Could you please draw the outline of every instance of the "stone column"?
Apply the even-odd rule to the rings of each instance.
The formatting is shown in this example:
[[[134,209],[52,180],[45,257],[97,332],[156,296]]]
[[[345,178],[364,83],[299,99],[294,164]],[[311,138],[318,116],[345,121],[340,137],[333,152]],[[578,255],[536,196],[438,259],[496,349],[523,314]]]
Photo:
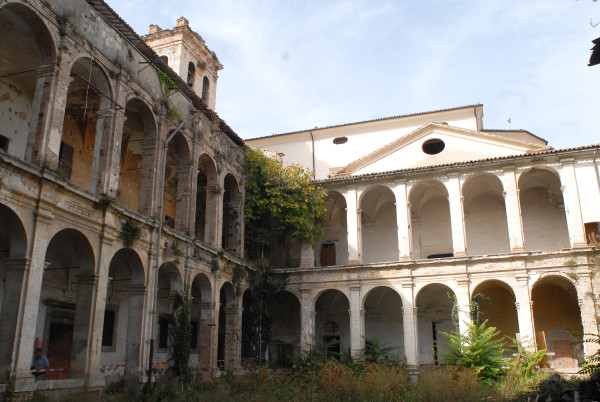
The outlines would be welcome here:
[[[559,173],[561,182],[561,189],[563,192],[563,198],[571,248],[582,247],[587,247],[587,245],[581,211],[579,195],[574,167],[574,159],[570,158],[561,160],[562,164],[562,168]]]
[[[241,369],[241,330],[242,308],[238,306],[233,307],[225,307],[226,322],[224,366],[226,370],[235,372]]]
[[[596,318],[598,314],[596,310],[595,300],[595,296],[592,290],[591,276],[589,272],[584,273],[578,273],[578,281],[575,283],[577,291],[583,330],[584,334],[599,335],[598,324]],[[599,343],[591,342],[584,342],[583,346],[585,355],[588,356],[597,352],[600,347]]]
[[[523,273],[518,273],[515,275],[516,283],[515,294],[519,328],[520,337],[520,341],[523,346],[530,348],[535,348],[536,342],[534,327],[532,304],[529,289],[529,279],[527,274]]]
[[[5,281],[2,302],[2,309],[0,315],[0,374],[12,371],[18,339],[17,332],[17,328],[23,304],[24,279],[28,273],[30,261],[23,258],[8,258],[4,260]]]
[[[313,309],[311,289],[300,289],[301,295],[301,335],[300,345],[303,352],[308,352],[314,342],[314,327],[315,313]]]
[[[40,164],[45,163],[49,168],[57,169],[63,126],[69,86],[72,80],[70,76],[71,54],[71,49],[75,49],[75,45],[70,37],[64,36],[59,57],[57,58],[60,62],[58,73],[56,75],[56,86],[54,92],[53,102],[51,102],[51,107],[53,108],[50,112],[49,132],[47,136],[46,144],[44,144],[43,154],[40,158]]]
[[[50,119],[52,115],[53,108],[52,96],[55,92],[56,88],[56,82],[59,70],[54,64],[40,65],[37,72],[35,92],[29,124],[29,130],[25,155],[25,160],[37,164],[42,164],[42,156],[46,141],[46,134],[49,131]]]
[[[162,153],[160,148],[163,148],[158,139],[158,130],[150,135],[145,135],[142,147],[143,154],[142,159],[141,171],[140,194],[138,208],[139,212],[145,215],[152,216],[156,213],[160,201],[159,197],[162,195],[163,189],[159,189],[160,179],[164,173],[159,169],[162,169]]]
[[[96,338],[94,335],[96,291],[97,292],[99,278],[97,274],[92,273],[90,274],[81,274],[77,276],[77,296],[73,329],[73,333],[71,355],[70,378],[84,378],[89,374],[99,374],[99,354],[101,351],[101,330],[99,344],[95,344]],[[92,367],[92,363],[95,359],[98,363],[96,367]],[[98,353],[98,359],[92,358]]]
[[[41,209],[35,212],[36,216],[36,225],[35,233],[31,233],[28,237],[35,240],[33,247],[29,269],[26,273],[27,277],[23,291],[24,302],[22,319],[20,327],[17,331],[17,343],[16,355],[15,374],[17,383],[33,382],[34,378],[29,371],[32,363],[36,328],[42,282],[45,266],[45,257],[49,241],[48,224],[54,217],[50,210]]]
[[[411,366],[418,365],[418,331],[416,323],[417,321],[416,317],[417,311],[417,307],[408,306],[410,307],[402,307],[403,321],[404,345],[405,354],[407,365]]]
[[[347,210],[347,220],[348,242],[348,265],[354,265],[362,263],[361,246],[361,227],[360,229],[361,222],[360,211],[357,206],[357,199],[358,197],[356,187],[347,187],[345,192],[342,194],[346,200]]]
[[[524,251],[524,240],[520,206],[519,197],[519,192],[516,179],[514,166],[508,166],[503,168],[503,174],[500,178],[504,189],[504,196],[510,247],[512,252],[520,252]]]
[[[410,211],[408,205],[407,197],[406,180],[402,179],[403,180],[395,180],[393,190],[396,200],[396,210],[398,234],[398,240],[399,260],[410,259],[411,255],[410,244]]]
[[[312,242],[308,240],[303,239],[301,242],[300,265],[301,268],[309,268],[314,267],[314,248]]]
[[[213,366],[212,353],[213,347],[212,336],[213,330],[216,326],[213,317],[213,305],[209,302],[202,302],[200,305],[199,339],[199,367],[200,371],[209,372]]]
[[[143,285],[133,285],[128,288],[129,296],[129,308],[127,328],[125,366],[125,377],[130,379],[133,382],[139,380],[140,374],[143,374],[146,368],[141,366],[142,359],[141,355],[142,345],[144,341],[142,331],[145,307],[145,303],[147,288]]]
[[[350,342],[351,356],[355,358],[359,356],[363,347],[364,339],[363,312],[360,301],[360,283],[352,283],[350,286],[350,308],[349,312],[350,320]]]
[[[465,238],[462,198],[460,191],[460,186],[458,173],[451,173],[447,175],[448,180],[445,184],[448,192],[448,197],[451,221],[451,226],[454,256],[459,257],[466,255]]]
[[[471,303],[469,287],[469,278],[461,278],[457,280],[457,293],[456,295],[458,307],[459,323],[459,331],[462,335],[468,330],[468,326],[472,323],[471,318],[471,310],[470,305]]]
[[[190,218],[190,212],[192,207],[190,202],[191,198],[191,178],[197,176],[193,173],[196,169],[192,167],[192,165],[187,163],[182,165],[181,161],[178,168],[177,201],[175,223],[175,229],[182,232],[187,232],[190,228],[189,224]]]

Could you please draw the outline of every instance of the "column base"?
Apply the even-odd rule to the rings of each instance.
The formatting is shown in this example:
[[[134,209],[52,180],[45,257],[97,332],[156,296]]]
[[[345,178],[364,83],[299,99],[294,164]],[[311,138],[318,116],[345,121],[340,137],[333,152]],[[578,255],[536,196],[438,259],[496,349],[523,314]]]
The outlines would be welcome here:
[[[515,247],[511,248],[511,252],[514,253],[521,253],[526,251],[524,247],[522,246],[518,246],[520,247]]]
[[[349,260],[347,264],[350,265],[359,265],[363,263],[359,260]]]

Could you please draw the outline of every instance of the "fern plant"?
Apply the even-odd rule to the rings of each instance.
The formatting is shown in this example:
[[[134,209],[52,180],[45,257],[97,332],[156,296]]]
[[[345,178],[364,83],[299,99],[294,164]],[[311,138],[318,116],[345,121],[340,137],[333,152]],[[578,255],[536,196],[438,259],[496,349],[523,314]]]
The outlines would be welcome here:
[[[578,374],[589,375],[600,371],[600,347],[593,355],[587,356],[582,364],[582,368]],[[593,343],[600,344],[600,335],[596,334],[585,334],[586,338],[584,339],[584,343]]]
[[[502,367],[504,363],[503,359],[504,345],[503,339],[495,339],[501,332],[492,326],[486,327],[487,320],[479,324],[473,323],[469,324],[467,331],[463,334],[456,332],[451,333],[441,332],[449,341],[449,353],[445,358],[447,364],[461,368],[475,370],[479,378],[483,380],[495,380],[500,376]]]

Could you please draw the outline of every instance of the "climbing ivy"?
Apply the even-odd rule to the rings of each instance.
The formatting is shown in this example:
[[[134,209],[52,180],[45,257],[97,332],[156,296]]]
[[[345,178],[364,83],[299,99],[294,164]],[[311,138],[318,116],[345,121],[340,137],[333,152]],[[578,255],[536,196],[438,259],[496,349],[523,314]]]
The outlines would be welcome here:
[[[262,258],[264,253],[277,237],[282,237],[290,235],[298,239],[303,239],[313,241],[324,234],[322,227],[315,224],[315,220],[325,214],[326,210],[324,203],[327,194],[325,190],[313,182],[308,171],[298,165],[283,166],[282,162],[267,156],[259,150],[248,148],[246,152],[246,171],[247,175],[246,188],[245,217],[245,239],[248,256],[252,258]]]
[[[159,82],[163,91],[163,93],[167,94],[171,91],[177,89],[177,87],[175,83],[168,77],[169,76],[157,67],[153,65],[153,67],[155,70],[158,76]]]
[[[175,374],[184,378],[189,377],[189,360],[191,345],[190,335],[192,330],[191,317],[191,308],[192,300],[189,283],[186,282],[183,291],[177,293],[173,306],[173,311],[170,317],[170,322],[169,331],[171,335],[173,368]]]
[[[280,274],[274,274],[265,266],[258,266],[255,270],[247,271],[247,279],[249,283],[249,290],[244,295],[244,301],[242,323],[242,358],[245,360],[250,360],[258,364],[264,364],[267,348],[271,341],[272,306],[277,302],[276,295],[285,289],[287,282],[287,276]]]

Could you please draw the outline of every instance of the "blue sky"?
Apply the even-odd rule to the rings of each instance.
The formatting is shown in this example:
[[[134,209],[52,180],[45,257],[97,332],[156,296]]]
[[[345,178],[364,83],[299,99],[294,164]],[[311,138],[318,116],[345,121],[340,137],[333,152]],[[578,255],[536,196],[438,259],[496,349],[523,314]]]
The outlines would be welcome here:
[[[600,4],[591,0],[509,0],[333,1],[178,0],[107,0],[109,4],[141,35],[146,34],[150,23],[172,29],[178,17],[185,16],[226,68],[220,72],[217,91],[216,111],[243,139],[338,124],[480,103],[484,104],[484,127],[491,129],[526,129],[545,139],[556,149],[600,142],[600,66],[588,67],[591,41],[600,36],[600,26],[593,28],[589,21],[600,22]]]

